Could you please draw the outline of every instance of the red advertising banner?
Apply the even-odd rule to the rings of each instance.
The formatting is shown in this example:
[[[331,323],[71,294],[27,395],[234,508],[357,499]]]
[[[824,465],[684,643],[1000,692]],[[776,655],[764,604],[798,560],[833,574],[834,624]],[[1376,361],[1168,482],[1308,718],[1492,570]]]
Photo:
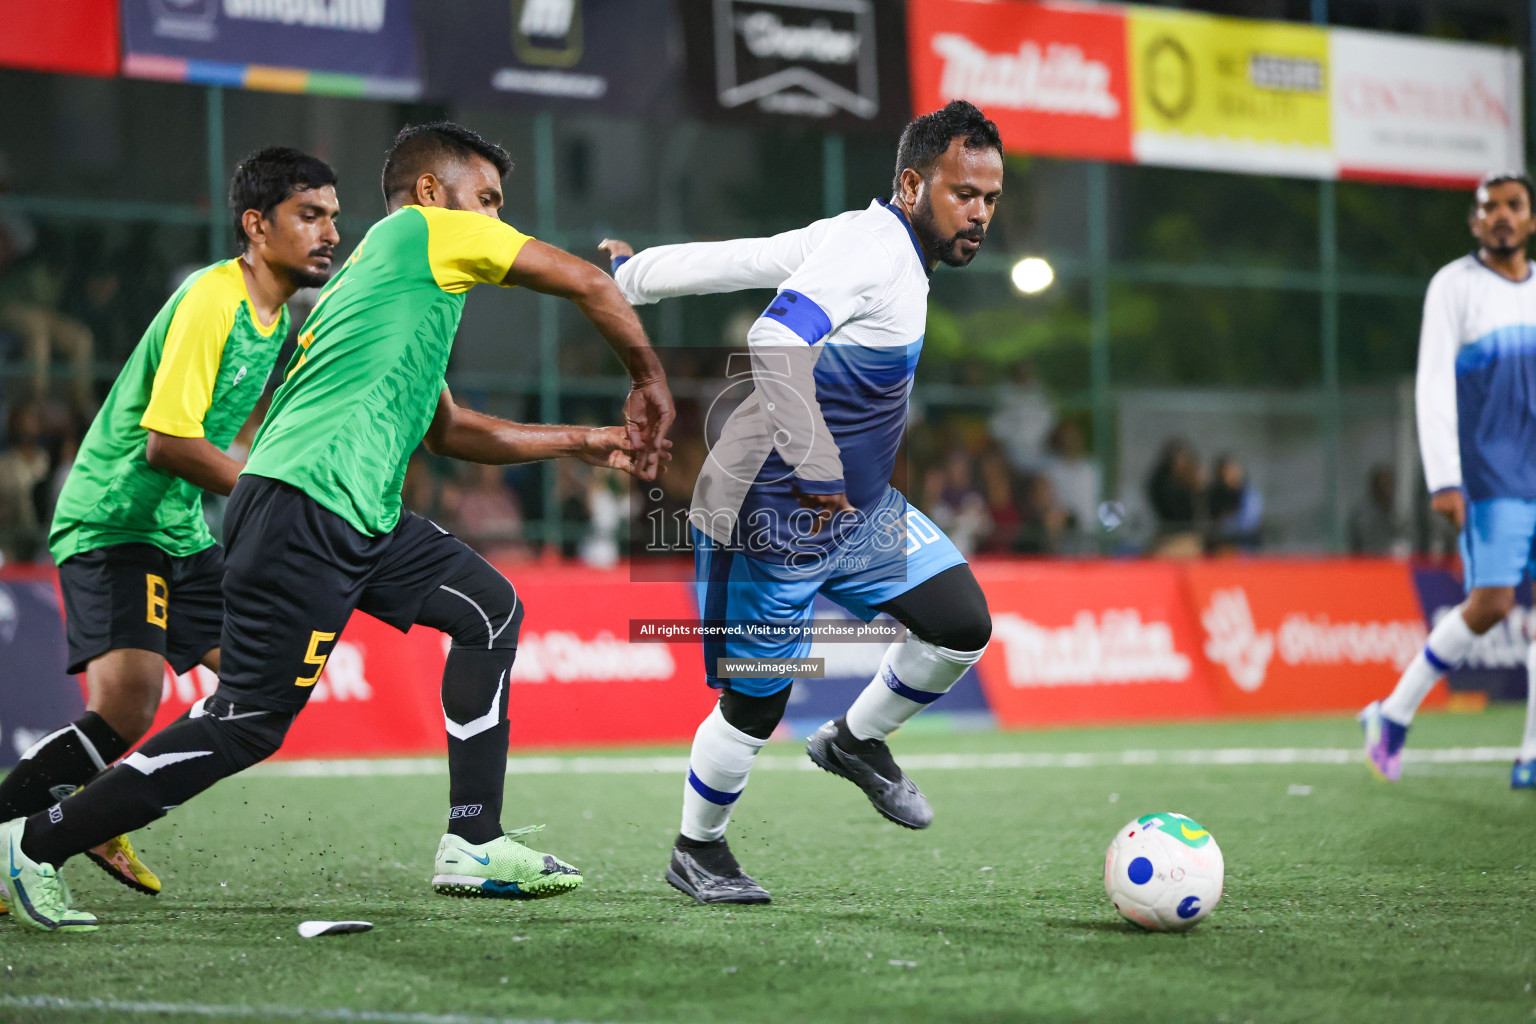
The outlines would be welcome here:
[[[119,65],[119,0],[49,0],[43,4],[35,0],[0,0],[0,65],[34,70],[105,76],[116,75]]]
[[[699,645],[629,644],[631,617],[691,618],[697,615],[685,584],[632,583],[622,571],[517,566],[504,568],[526,608],[516,662],[508,684],[512,747],[519,748],[688,741],[716,698],[703,681]],[[338,639],[306,707],[293,726],[278,757],[311,758],[444,753],[444,727],[439,690],[449,640],[443,633],[419,627],[404,635],[366,614],[356,613]],[[201,668],[180,678],[169,675],[155,728],[162,727],[215,687],[213,674]]]
[[[978,0],[908,0],[908,40],[914,111],[922,114],[959,97],[977,104],[998,124],[1007,150],[1014,152],[1127,162],[1132,159],[1132,126],[1128,87],[1125,16],[1118,10],[1096,7],[1026,2],[982,2]]]
[[[1184,569],[1194,610],[1202,629],[1202,652],[1210,663],[1209,674],[1223,712],[1243,714],[1354,711],[1390,692],[1401,671],[1426,641],[1426,627],[1406,564],[1382,560],[1274,561],[1233,560],[1192,563]],[[1443,703],[1444,687],[1437,687],[1426,704]]]
[[[1024,726],[1209,717],[1219,712],[1186,598],[1179,566],[1165,563],[1036,563],[977,563],[973,568],[986,594],[993,619],[993,638],[978,668],[987,700],[1001,725]]]

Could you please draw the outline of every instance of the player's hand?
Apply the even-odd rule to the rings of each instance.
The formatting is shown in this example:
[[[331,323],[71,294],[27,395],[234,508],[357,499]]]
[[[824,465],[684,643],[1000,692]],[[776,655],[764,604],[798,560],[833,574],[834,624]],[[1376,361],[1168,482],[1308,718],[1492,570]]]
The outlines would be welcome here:
[[[624,241],[610,238],[602,240],[598,246],[599,250],[606,252],[610,260],[620,258],[626,258],[634,255],[634,249],[630,244]]]
[[[819,534],[826,524],[832,520],[834,516],[846,513],[852,513],[856,511],[847,498],[846,493],[826,494],[804,494],[797,490],[795,494],[796,500],[800,507],[816,511],[816,516],[811,532],[813,536]]]
[[[634,476],[640,476],[636,458],[642,452],[630,444],[627,428],[618,426],[591,428],[584,438],[576,457],[589,465],[620,470]],[[672,440],[663,439],[659,453],[660,472],[665,472],[665,463],[671,461]]]
[[[1459,533],[1464,528],[1466,513],[1464,496],[1459,488],[1448,488],[1436,492],[1431,499],[1431,509],[1447,519]]]
[[[624,406],[624,420],[630,447],[635,453],[635,475],[642,480],[654,480],[660,471],[661,455],[666,433],[675,418],[675,405],[664,376],[644,381],[633,382]]]

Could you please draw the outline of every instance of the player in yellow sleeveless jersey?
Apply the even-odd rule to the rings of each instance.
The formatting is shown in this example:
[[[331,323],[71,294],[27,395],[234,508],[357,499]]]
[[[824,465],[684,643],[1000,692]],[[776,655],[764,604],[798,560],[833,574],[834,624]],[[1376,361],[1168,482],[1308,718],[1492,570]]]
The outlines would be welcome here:
[[[218,671],[224,558],[201,513],[204,490],[229,495],[241,466],[225,452],[258,401],[288,329],[287,302],[298,289],[326,284],[337,242],[335,174],[326,163],[294,149],[273,147],[250,154],[237,166],[228,191],[238,255],[195,272],[175,291],[146,330],[89,429],[57,502],[50,538],[66,612],[69,673],[85,672],[89,697],[85,714],[32,746],[0,785],[0,821],[41,811],[84,784],[130,749],[147,732],[159,705],[166,662],[179,674],[201,664]],[[153,896],[161,882],[136,856],[124,836],[89,852],[92,860],[125,885]]]
[[[505,832],[500,821],[508,742],[509,675],[524,607],[511,583],[453,535],[401,508],[400,491],[409,455],[421,442],[438,454],[494,465],[569,455],[655,478],[674,411],[664,375],[634,312],[603,270],[500,222],[502,182],[512,165],[505,151],[458,125],[442,122],[402,130],[384,167],[383,188],[390,214],[373,227],[321,295],[231,499],[226,518],[225,616],[219,688],[187,717],[153,736],[125,761],[48,811],[0,825],[0,880],[13,895],[32,891],[35,910],[13,916],[32,928],[92,930],[95,917],[72,909],[56,868],[106,837],[130,832],[275,751],[310,695],[338,636],[355,608],[403,630],[422,623],[453,638],[441,684],[450,777],[447,829],[438,846],[431,884],[441,894],[521,899],[559,895],[582,885],[580,870],[523,842],[539,825]],[[591,429],[511,424],[456,405],[443,379],[467,291],[477,284],[520,285],[571,300],[608,343],[631,374],[624,428]]]

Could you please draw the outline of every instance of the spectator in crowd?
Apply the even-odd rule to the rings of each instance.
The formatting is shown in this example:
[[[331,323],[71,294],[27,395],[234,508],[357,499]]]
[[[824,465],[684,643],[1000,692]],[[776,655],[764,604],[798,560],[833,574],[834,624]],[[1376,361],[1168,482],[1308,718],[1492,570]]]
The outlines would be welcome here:
[[[981,488],[985,500],[990,529],[980,546],[983,552],[1004,554],[1013,552],[1023,523],[1016,476],[1012,472],[999,446],[993,441],[982,454],[979,461]]]
[[[1050,456],[1044,464],[1043,472],[1052,484],[1056,501],[1071,515],[1071,529],[1080,534],[1088,534],[1094,531],[1102,492],[1099,466],[1087,457],[1087,447],[1082,429],[1075,419],[1062,419],[1054,428],[1049,439]]]
[[[1056,554],[1063,550],[1071,522],[1071,513],[1057,501],[1057,496],[1051,479],[1043,473],[1029,474],[1022,483],[1021,524],[1013,549],[1019,553],[1043,555]]]
[[[1157,531],[1149,551],[1154,557],[1189,558],[1198,557],[1203,551],[1202,532],[1207,518],[1205,509],[1206,491],[1203,467],[1190,444],[1182,438],[1172,438],[1166,441],[1147,483],[1148,499],[1157,520]]]
[[[488,558],[518,557],[526,554],[521,545],[523,517],[514,495],[503,478],[503,467],[494,465],[465,464],[456,488],[444,488],[443,499],[445,517],[456,535]]]
[[[18,340],[21,352],[33,364],[32,397],[41,400],[48,395],[48,377],[55,353],[69,359],[73,365],[73,399],[82,412],[94,409],[93,378],[94,347],[91,332],[80,322],[59,312],[64,290],[63,276],[36,252],[37,234],[31,223],[14,215],[0,216],[0,329]],[[8,168],[0,154],[0,195],[8,191]]]
[[[1035,377],[1033,364],[1025,360],[1014,365],[1010,381],[997,389],[995,410],[987,424],[989,434],[1003,444],[1010,464],[1017,472],[1036,471],[1044,460],[1046,439],[1056,418],[1049,395]]]
[[[1255,551],[1259,548],[1263,507],[1262,496],[1250,481],[1244,468],[1233,454],[1220,455],[1215,464],[1207,496],[1207,509],[1211,524],[1207,547],[1212,554],[1230,554],[1239,551]]]
[[[1351,553],[1359,555],[1390,555],[1396,557],[1405,557],[1411,552],[1412,544],[1408,526],[1396,512],[1395,503],[1396,476],[1392,468],[1384,464],[1376,464],[1369,472],[1365,499],[1352,512],[1349,521],[1349,544]]]
[[[0,455],[0,549],[6,560],[27,560],[33,557],[43,538],[41,527],[46,511],[42,501],[42,485],[49,480],[52,460],[41,442],[43,426],[41,405],[34,400],[16,403],[7,418],[7,447]]]
[[[963,447],[954,447],[949,453],[943,465],[929,470],[925,482],[925,508],[932,521],[946,532],[963,555],[969,555],[976,551],[980,542],[990,531],[992,525],[987,510],[988,500],[975,485],[969,453]]]

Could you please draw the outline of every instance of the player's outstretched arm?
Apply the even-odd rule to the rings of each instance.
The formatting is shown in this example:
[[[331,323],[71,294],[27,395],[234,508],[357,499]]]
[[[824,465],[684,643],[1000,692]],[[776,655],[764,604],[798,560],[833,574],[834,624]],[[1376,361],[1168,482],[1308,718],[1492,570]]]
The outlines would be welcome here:
[[[823,241],[836,218],[817,221],[808,226],[767,237],[655,246],[636,253],[625,240],[603,239],[598,245],[613,261],[614,277],[626,299],[637,306],[676,296],[723,293],[758,288],[778,288]]]
[[[641,472],[636,457],[641,451],[631,443],[626,427],[593,427],[515,423],[458,406],[447,388],[440,393],[436,414],[424,439],[425,446],[434,454],[482,464],[507,465],[567,457],[580,459],[588,464],[620,470],[638,476]],[[670,460],[670,441],[663,439],[659,458],[662,463]]]
[[[623,408],[631,446],[637,450],[639,475],[644,479],[654,479],[660,468],[662,443],[676,413],[663,369],[632,307],[606,273],[584,260],[535,239],[523,244],[503,282],[570,300],[595,327],[628,371],[633,385]]]
[[[150,466],[186,480],[205,490],[226,496],[231,493],[243,464],[228,456],[203,437],[180,437],[149,429],[146,444],[146,460]]]

